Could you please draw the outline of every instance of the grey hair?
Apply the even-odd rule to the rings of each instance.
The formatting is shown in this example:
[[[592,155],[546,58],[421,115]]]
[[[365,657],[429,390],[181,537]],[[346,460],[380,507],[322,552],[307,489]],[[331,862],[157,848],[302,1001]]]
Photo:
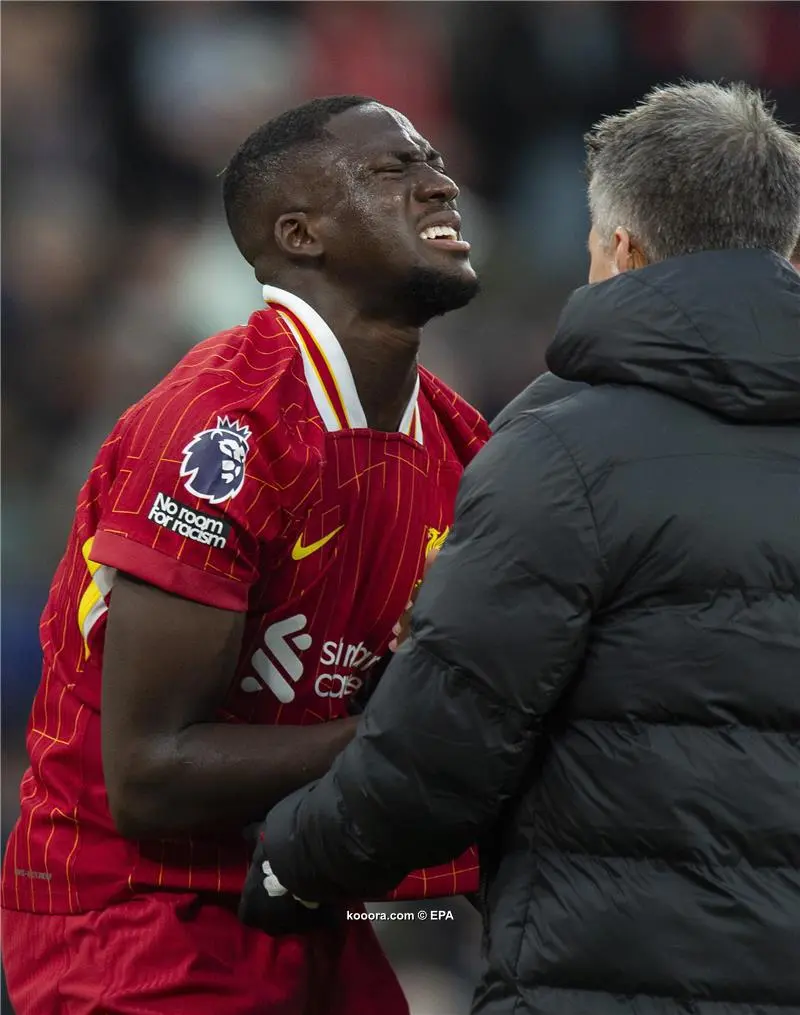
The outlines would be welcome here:
[[[766,248],[788,257],[800,233],[800,139],[778,121],[760,93],[743,84],[686,83],[653,89],[634,109],[602,119],[585,138],[592,223],[603,245],[610,246],[615,228],[626,227],[651,262],[703,250]]]

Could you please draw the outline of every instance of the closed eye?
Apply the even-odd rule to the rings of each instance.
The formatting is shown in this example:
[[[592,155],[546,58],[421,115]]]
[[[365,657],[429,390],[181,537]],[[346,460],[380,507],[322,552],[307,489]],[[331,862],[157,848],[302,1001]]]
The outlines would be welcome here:
[[[386,173],[394,175],[403,173],[411,166],[426,164],[438,172],[445,173],[445,167],[441,155],[437,152],[432,150],[425,157],[418,151],[411,152],[407,151],[400,151],[391,154],[392,161],[378,167],[376,171],[380,173]]]

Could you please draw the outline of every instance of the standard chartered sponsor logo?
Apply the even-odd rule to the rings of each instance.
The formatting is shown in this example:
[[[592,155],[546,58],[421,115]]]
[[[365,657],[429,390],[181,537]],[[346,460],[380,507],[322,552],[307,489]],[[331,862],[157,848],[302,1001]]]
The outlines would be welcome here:
[[[319,697],[341,698],[354,693],[361,687],[363,682],[361,678],[352,674],[346,676],[336,673],[323,673],[318,676],[315,683],[315,692]]]
[[[306,671],[308,659],[302,656],[312,645],[311,635],[306,631],[307,619],[305,615],[297,614],[269,626],[264,634],[263,647],[258,649],[251,658],[251,666],[255,673],[245,676],[240,683],[241,689],[248,693],[256,693],[268,688],[281,703],[289,703],[296,698],[296,686]],[[343,698],[356,692],[362,685],[364,672],[376,662],[378,657],[367,649],[362,642],[352,643],[342,640],[324,642],[320,651],[319,665],[326,667],[325,671],[317,675],[314,681],[314,693],[321,698]]]
[[[342,641],[327,641],[323,644],[320,656],[320,665],[337,668],[332,672],[322,672],[315,681],[315,692],[319,697],[330,698],[343,698],[356,692],[363,684],[362,674],[372,666],[379,659],[362,643],[349,643]]]
[[[289,703],[296,697],[293,682],[297,682],[303,674],[304,668],[299,653],[308,649],[312,643],[312,637],[304,631],[307,621],[306,616],[298,614],[275,623],[266,630],[264,637],[264,648],[256,651],[252,657],[251,664],[258,676],[246,676],[241,683],[241,689],[249,693],[261,691],[266,687],[272,691],[281,703]]]
[[[369,668],[379,657],[370,652],[362,642],[351,644],[341,641],[327,641],[323,644],[320,656],[320,663],[325,666],[334,666],[339,668],[363,670]]]
[[[221,549],[225,547],[230,527],[223,519],[198,511],[163,493],[157,493],[147,518],[158,525],[183,537],[199,543]]]

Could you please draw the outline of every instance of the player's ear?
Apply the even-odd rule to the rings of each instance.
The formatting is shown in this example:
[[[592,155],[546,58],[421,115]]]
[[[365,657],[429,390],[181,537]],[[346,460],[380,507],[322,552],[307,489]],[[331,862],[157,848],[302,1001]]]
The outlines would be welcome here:
[[[320,257],[323,252],[323,245],[314,219],[305,212],[298,211],[281,214],[276,221],[274,232],[275,241],[280,252],[292,259],[308,257],[315,258]]]
[[[613,239],[614,256],[613,273],[617,274],[641,268],[648,264],[648,260],[637,240],[633,237],[627,229],[619,227],[615,231]]]

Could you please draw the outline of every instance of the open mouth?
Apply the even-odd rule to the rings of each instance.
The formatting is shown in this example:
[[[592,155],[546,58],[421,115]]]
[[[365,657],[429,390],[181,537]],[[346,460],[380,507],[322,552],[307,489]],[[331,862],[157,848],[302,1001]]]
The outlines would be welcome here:
[[[459,233],[453,226],[445,225],[431,225],[420,231],[419,236],[422,241],[437,248],[454,252],[467,253],[470,249],[470,244],[461,238]]]

